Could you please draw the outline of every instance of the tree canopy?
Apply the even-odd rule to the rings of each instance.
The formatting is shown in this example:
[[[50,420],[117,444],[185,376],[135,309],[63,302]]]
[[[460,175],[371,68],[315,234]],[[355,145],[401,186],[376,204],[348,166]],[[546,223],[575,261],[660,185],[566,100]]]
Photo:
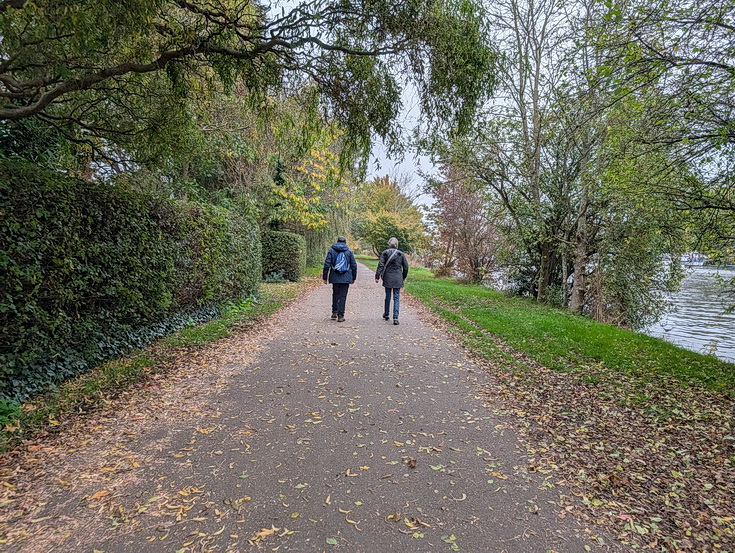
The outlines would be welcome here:
[[[14,122],[36,116],[68,133],[70,129],[109,139],[157,131],[180,109],[177,99],[219,80],[227,89],[239,81],[245,84],[249,99],[260,103],[267,95],[313,87],[320,93],[314,97],[320,108],[347,128],[346,144],[354,151],[367,152],[374,132],[396,145],[398,133],[394,122],[399,109],[402,87],[411,82],[419,94],[426,122],[446,130],[467,126],[476,107],[491,89],[493,56],[476,3],[465,0],[409,0],[405,1],[309,0],[288,8],[253,0],[42,0],[7,0],[0,3],[0,119]]]

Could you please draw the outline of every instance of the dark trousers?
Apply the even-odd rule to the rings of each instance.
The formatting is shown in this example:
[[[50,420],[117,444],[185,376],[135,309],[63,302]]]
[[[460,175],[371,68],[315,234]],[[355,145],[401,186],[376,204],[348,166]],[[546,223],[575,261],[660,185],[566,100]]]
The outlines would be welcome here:
[[[385,291],[384,318],[389,316],[389,312],[391,297],[393,298],[393,319],[399,319],[400,295],[400,288],[387,288],[386,286]]]
[[[346,296],[347,298],[348,291],[350,284],[348,283],[333,283],[332,304],[332,313],[337,313],[338,316],[344,316],[345,312]]]

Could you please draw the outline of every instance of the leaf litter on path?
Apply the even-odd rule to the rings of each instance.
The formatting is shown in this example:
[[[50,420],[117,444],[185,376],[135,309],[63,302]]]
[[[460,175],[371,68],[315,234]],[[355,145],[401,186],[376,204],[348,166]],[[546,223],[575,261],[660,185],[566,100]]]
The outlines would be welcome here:
[[[572,372],[561,373],[546,367],[478,328],[472,340],[487,341],[514,360],[513,365],[484,356],[445,322],[421,305],[419,309],[437,325],[448,328],[480,366],[497,379],[484,390],[488,408],[510,419],[524,441],[529,457],[529,469],[548,476],[545,487],[563,486],[572,493],[563,499],[563,518],[567,513],[611,530],[622,542],[640,551],[733,553],[735,549],[735,398],[660,375],[654,380],[610,371],[594,363]]]

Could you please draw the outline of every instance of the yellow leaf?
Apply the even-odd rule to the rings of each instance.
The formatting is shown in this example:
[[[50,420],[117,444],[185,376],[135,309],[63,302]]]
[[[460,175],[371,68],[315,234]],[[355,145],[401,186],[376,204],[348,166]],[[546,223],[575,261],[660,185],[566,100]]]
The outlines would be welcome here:
[[[363,531],[357,526],[358,522],[351,520],[345,517],[345,521],[350,524],[356,527],[354,528],[359,531]]]
[[[272,525],[270,529],[266,528],[262,528],[260,532],[256,533],[253,537],[248,540],[249,545],[258,545],[261,541],[270,536],[276,533],[280,529]]]
[[[91,496],[91,499],[98,499],[106,496],[110,494],[110,491],[106,490],[102,490],[97,492]]]

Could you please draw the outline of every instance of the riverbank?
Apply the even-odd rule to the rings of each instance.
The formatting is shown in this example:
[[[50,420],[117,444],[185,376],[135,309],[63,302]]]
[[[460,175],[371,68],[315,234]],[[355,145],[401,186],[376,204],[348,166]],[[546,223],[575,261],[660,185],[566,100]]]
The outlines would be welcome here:
[[[405,290],[429,308],[498,382],[497,387],[486,390],[490,407],[505,414],[524,437],[533,469],[547,475],[546,487],[567,486],[572,496],[581,498],[581,505],[570,498],[566,508],[581,517],[609,527],[622,541],[648,551],[731,551],[735,539],[735,365],[679,348],[659,339],[605,325],[580,316],[518,298],[510,298],[482,287],[459,285],[448,279],[434,278],[428,270],[411,269]],[[375,260],[361,259],[374,268]]]
[[[138,387],[157,386],[160,380],[176,372],[181,364],[208,345],[237,333],[248,332],[259,323],[320,282],[321,269],[309,269],[301,281],[275,284],[262,283],[256,300],[231,304],[220,317],[203,324],[188,327],[162,339],[142,350],[135,351],[124,357],[107,362],[87,373],[63,383],[55,389],[35,398],[21,406],[6,405],[0,416],[0,453],[11,448],[30,435],[58,434],[84,416],[131,392]]]

